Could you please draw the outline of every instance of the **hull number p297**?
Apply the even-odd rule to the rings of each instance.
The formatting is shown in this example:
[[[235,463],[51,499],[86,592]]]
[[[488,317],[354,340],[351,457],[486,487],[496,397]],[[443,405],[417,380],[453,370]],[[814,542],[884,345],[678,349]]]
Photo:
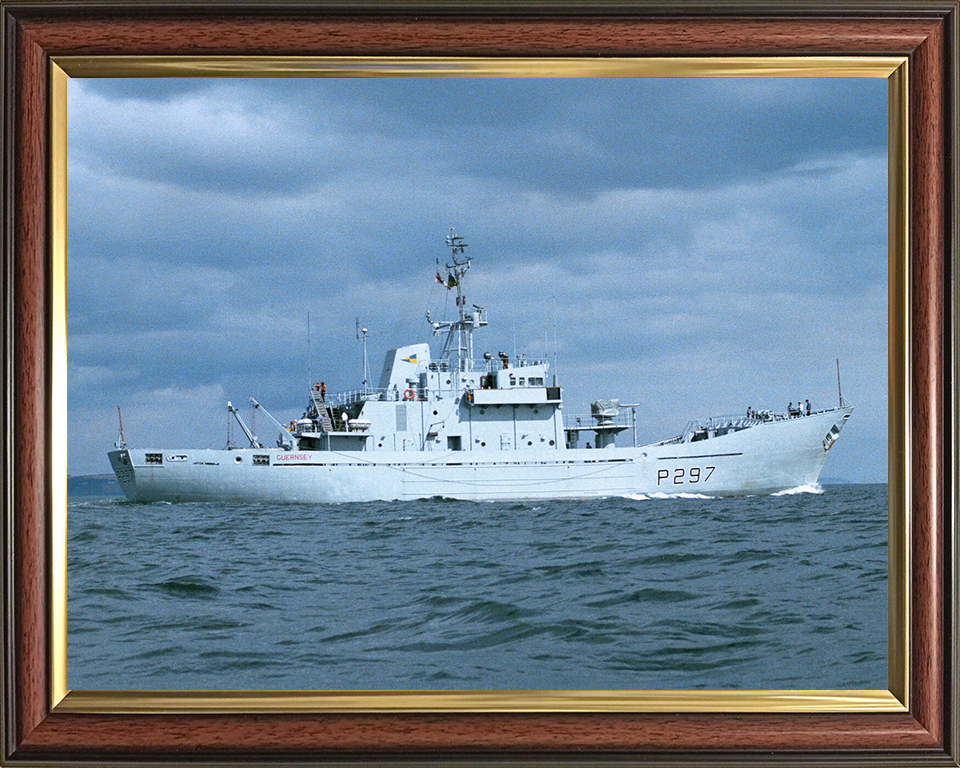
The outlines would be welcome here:
[[[682,484],[693,484],[707,481],[713,473],[716,468],[715,466],[707,466],[703,468],[697,467],[666,469],[659,469],[657,475],[657,486],[666,483],[677,485]]]

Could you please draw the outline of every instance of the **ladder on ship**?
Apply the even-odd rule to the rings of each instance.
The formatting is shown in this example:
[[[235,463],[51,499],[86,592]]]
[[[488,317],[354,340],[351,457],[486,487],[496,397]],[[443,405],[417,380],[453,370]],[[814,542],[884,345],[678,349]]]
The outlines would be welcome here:
[[[332,420],[323,395],[319,389],[313,389],[311,392],[312,401],[321,422],[323,431],[328,432],[333,432],[333,427]]]

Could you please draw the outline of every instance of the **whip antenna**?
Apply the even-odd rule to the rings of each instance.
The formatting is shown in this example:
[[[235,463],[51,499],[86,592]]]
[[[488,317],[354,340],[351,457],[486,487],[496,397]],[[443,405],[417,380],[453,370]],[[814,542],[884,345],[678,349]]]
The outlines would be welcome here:
[[[117,406],[119,425],[119,434],[118,439],[115,444],[115,447],[119,449],[125,449],[126,445],[123,426],[121,409],[119,405]]]
[[[306,314],[306,334],[308,381],[308,387],[311,386],[312,380],[311,334],[311,321],[309,309]]]
[[[355,320],[355,335],[357,340],[362,342],[363,383],[362,383],[364,395],[368,394],[369,384],[369,370],[367,352],[367,342],[368,328],[362,327],[359,321],[359,316]]]
[[[837,374],[838,390],[839,406],[842,407],[843,405],[842,399],[841,384],[840,371],[839,358],[837,358],[836,361]]]

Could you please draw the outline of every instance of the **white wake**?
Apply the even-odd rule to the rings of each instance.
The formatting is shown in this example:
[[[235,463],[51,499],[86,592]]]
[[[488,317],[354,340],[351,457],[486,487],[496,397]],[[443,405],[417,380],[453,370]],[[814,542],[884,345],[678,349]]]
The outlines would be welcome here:
[[[696,493],[682,493],[669,494],[661,492],[653,492],[649,494],[624,494],[620,496],[623,498],[640,501],[645,501],[653,499],[692,499],[707,500],[717,498],[712,496]]]
[[[801,494],[805,493],[814,494],[820,494],[824,493],[824,490],[820,484],[817,483],[813,484],[807,484],[773,493],[772,496],[781,496]]]

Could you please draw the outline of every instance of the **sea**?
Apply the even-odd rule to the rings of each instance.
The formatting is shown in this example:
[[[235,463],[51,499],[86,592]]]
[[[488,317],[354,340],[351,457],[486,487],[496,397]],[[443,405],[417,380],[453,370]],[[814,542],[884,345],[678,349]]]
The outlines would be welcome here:
[[[887,485],[805,486],[775,495],[734,498],[636,496],[585,500],[477,503],[448,500],[331,504],[131,503],[115,497],[72,497],[68,506],[68,687],[75,689],[439,690],[444,689],[887,689]]]

